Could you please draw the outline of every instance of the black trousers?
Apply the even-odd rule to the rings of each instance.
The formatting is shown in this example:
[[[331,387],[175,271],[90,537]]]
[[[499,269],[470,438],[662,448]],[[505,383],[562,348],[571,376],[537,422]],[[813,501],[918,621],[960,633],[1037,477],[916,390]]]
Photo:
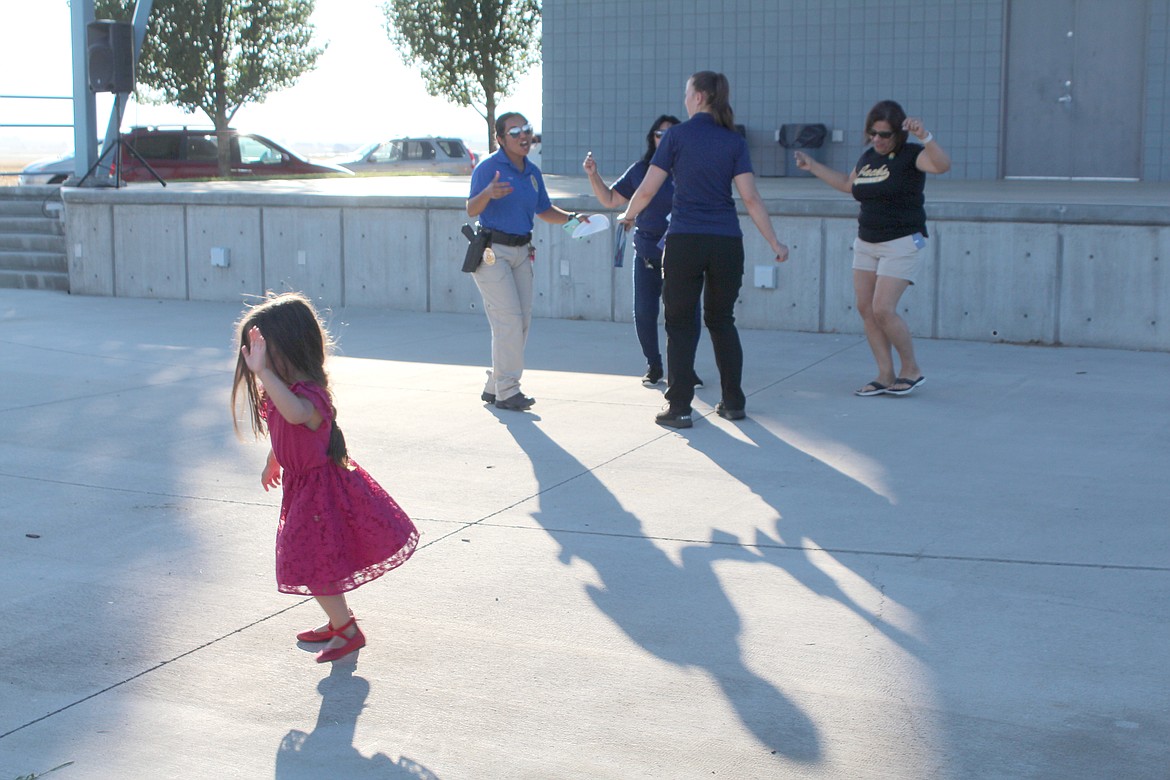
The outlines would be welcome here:
[[[727,409],[744,409],[746,401],[742,388],[743,353],[734,318],[734,308],[741,288],[744,269],[743,238],[701,234],[668,234],[663,261],[663,294],[667,340],[668,386],[665,396],[672,411],[682,413],[690,412],[696,378],[694,364],[700,329],[695,318],[695,310],[702,295],[704,320],[710,336],[720,377],[723,403]]]

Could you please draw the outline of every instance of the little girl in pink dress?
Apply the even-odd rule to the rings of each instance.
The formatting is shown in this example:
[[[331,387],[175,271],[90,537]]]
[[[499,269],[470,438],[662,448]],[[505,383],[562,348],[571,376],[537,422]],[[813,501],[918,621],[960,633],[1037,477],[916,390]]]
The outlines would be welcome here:
[[[313,595],[327,615],[328,623],[296,635],[300,641],[329,643],[317,656],[317,662],[334,661],[366,645],[366,639],[349,610],[344,594],[404,563],[417,547],[418,533],[410,518],[368,473],[348,457],[344,437],[335,422],[336,413],[323,364],[330,339],[308,299],[296,292],[272,296],[246,312],[238,327],[240,350],[232,391],[232,410],[243,387],[254,434],[270,436],[271,449],[260,479],[265,489],[284,487],[276,546],[276,579],[281,592]]]

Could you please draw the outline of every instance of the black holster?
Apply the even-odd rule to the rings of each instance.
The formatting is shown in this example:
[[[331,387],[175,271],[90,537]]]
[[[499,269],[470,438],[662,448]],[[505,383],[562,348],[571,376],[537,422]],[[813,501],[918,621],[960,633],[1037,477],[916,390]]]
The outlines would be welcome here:
[[[468,239],[469,244],[462,267],[462,271],[468,273],[474,272],[482,261],[484,250],[491,246],[491,232],[476,223],[474,228],[469,224],[464,224],[461,229],[462,234]]]

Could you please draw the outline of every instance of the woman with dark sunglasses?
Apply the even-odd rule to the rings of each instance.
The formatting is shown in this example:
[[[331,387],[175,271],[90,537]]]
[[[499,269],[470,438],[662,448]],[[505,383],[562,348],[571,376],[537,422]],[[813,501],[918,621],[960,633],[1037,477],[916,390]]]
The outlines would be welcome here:
[[[741,288],[744,269],[743,235],[732,191],[733,183],[753,223],[774,252],[777,263],[787,260],[788,248],[777,240],[770,217],[756,188],[746,139],[737,132],[729,99],[730,85],[722,73],[706,71],[695,73],[686,83],[684,102],[690,119],[668,130],[654,155],[645,177],[619,220],[633,224],[669,176],[673,177],[675,189],[663,260],[663,292],[667,338],[668,388],[665,395],[668,405],[655,416],[658,424],[675,428],[691,428],[695,379],[694,362],[700,330],[694,318],[695,306],[703,299],[703,317],[711,339],[720,376],[722,396],[714,411],[729,421],[744,419],[746,400],[742,387],[743,352],[734,320],[734,306]]]
[[[924,194],[926,173],[943,174],[950,170],[951,160],[919,118],[907,117],[901,106],[890,99],[875,104],[866,117],[865,130],[866,147],[854,169],[848,174],[831,169],[801,151],[794,152],[797,165],[841,192],[851,193],[860,204],[858,237],[854,241],[853,277],[857,309],[863,323],[866,337],[877,364],[877,378],[854,391],[857,396],[907,395],[922,384],[925,378],[916,360],[910,330],[896,310],[901,296],[914,281],[919,268],[919,255],[927,236]],[[898,352],[901,368],[894,372],[892,350]],[[912,133],[919,143],[906,143]]]
[[[649,204],[637,217],[634,235],[635,256],[633,263],[634,326],[648,367],[641,383],[652,388],[664,378],[663,361],[659,346],[658,320],[662,291],[662,242],[668,226],[674,189],[672,179],[668,176]],[[590,151],[583,162],[583,167],[588,176],[594,194],[605,208],[616,209],[627,203],[644,179],[652,158],[669,128],[680,123],[679,119],[670,115],[661,115],[652,124],[646,136],[647,149],[643,157],[631,165],[612,186],[607,186],[598,171],[597,164]],[[701,327],[701,307],[695,307],[696,326]],[[624,226],[619,224],[616,229],[623,230]]]
[[[588,216],[571,213],[552,205],[540,169],[526,159],[534,142],[533,128],[521,113],[506,112],[494,121],[499,150],[483,160],[473,171],[466,211],[470,217],[478,217],[480,229],[491,233],[491,246],[484,252],[484,258],[472,275],[481,293],[492,334],[492,363],[480,400],[501,409],[522,412],[532,407],[536,400],[521,393],[520,382],[524,366],[524,351],[532,316],[535,249],[532,244],[534,217],[555,225],[564,225],[574,220],[588,222]]]

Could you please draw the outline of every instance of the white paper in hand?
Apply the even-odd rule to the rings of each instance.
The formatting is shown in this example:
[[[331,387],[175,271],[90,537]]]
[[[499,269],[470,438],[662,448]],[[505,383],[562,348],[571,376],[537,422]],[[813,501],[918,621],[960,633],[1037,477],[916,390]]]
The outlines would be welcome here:
[[[589,216],[589,221],[580,223],[574,230],[572,234],[572,238],[581,238],[607,230],[609,226],[609,220],[604,214],[594,214]]]

